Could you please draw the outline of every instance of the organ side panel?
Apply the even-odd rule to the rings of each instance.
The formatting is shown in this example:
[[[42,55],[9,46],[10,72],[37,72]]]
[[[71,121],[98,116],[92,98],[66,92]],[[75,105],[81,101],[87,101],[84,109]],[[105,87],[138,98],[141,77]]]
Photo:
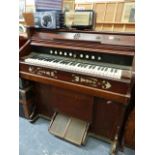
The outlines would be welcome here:
[[[116,103],[116,102],[110,100],[106,100],[103,98],[95,98],[94,111],[93,116],[93,123],[91,129],[91,131],[98,135],[102,136],[103,137],[107,137],[111,140],[114,140],[115,136],[120,133],[118,133],[120,128],[121,128],[124,117],[124,112],[125,114],[126,107],[121,105],[120,103]]]

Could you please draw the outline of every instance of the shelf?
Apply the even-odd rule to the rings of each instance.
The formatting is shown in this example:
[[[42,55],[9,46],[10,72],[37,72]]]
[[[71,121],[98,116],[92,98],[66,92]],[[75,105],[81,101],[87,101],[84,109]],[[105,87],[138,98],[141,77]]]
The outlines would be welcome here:
[[[117,22],[96,22],[96,24],[109,24],[122,25],[133,25],[136,24],[132,22],[130,23]]]

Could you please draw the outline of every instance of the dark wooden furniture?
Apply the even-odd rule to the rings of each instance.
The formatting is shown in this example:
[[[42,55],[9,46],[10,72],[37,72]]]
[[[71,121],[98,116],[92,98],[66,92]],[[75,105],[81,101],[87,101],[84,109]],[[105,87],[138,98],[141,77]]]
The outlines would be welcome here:
[[[32,82],[35,93],[34,99],[36,106],[36,113],[51,118],[55,112],[61,113],[89,122],[90,125],[89,132],[98,137],[101,137],[112,143],[112,147],[111,154],[115,154],[117,144],[120,143],[122,136],[122,129],[127,111],[128,106],[130,105],[132,88],[134,84],[134,77],[133,73],[135,48],[134,43],[135,38],[134,34],[122,33],[111,33],[83,31],[79,31],[59,30],[53,31],[42,29],[36,29],[32,27],[28,27],[29,39],[20,50],[20,76],[21,78]],[[68,68],[68,64],[73,67]],[[50,61],[51,66],[45,64],[49,64]],[[78,67],[74,70],[74,66]],[[55,64],[58,63],[59,67]],[[81,69],[77,68],[81,66]],[[66,65],[66,67],[62,67]]]
[[[26,118],[31,121],[31,120],[33,117],[35,110],[35,105],[33,99],[34,99],[33,95],[34,97],[33,89],[31,85],[30,87],[26,87],[22,89],[19,89],[19,115]]]
[[[23,46],[26,42],[28,39],[27,37],[23,36],[20,35],[19,38],[19,48]]]

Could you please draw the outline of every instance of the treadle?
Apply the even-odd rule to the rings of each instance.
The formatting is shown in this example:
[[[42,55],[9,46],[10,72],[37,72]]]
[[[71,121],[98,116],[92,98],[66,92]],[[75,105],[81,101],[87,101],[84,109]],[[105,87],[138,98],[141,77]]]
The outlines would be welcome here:
[[[77,145],[80,145],[85,144],[86,139],[87,135],[87,132],[89,127],[89,123],[76,118],[71,117],[58,113],[60,114],[54,114],[54,116],[52,118],[49,128],[49,132],[54,135],[66,140]]]

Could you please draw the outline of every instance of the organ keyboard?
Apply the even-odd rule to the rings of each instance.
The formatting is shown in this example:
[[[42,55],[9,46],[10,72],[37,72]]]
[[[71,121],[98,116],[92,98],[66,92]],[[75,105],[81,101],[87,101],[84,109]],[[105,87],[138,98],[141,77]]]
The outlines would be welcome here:
[[[134,34],[120,33],[107,33],[83,31],[78,31],[74,30],[70,31],[62,30],[56,30],[52,31],[48,30],[29,27],[28,29],[29,35],[29,39],[25,45],[20,48],[20,78],[34,82],[34,87],[36,91],[34,98],[36,102],[37,112],[36,113],[51,117],[54,112],[63,113],[90,123],[90,132],[91,132],[104,137],[112,141],[117,140],[115,139],[121,140],[121,131],[126,113],[128,106],[129,108],[131,97],[132,99],[131,93],[134,83]]]
[[[123,70],[119,69],[115,67],[109,67],[105,64],[94,64],[90,61],[86,62],[81,62],[77,60],[71,59],[65,59],[65,57],[58,57],[60,56],[54,57],[50,57],[47,55],[39,55],[39,57],[36,53],[33,56],[25,59],[25,62],[29,63],[33,65],[35,65],[47,67],[54,69],[66,71],[73,73],[77,73],[85,75],[89,75],[95,77],[103,78],[104,77],[108,77],[116,79],[121,79],[122,73]]]

